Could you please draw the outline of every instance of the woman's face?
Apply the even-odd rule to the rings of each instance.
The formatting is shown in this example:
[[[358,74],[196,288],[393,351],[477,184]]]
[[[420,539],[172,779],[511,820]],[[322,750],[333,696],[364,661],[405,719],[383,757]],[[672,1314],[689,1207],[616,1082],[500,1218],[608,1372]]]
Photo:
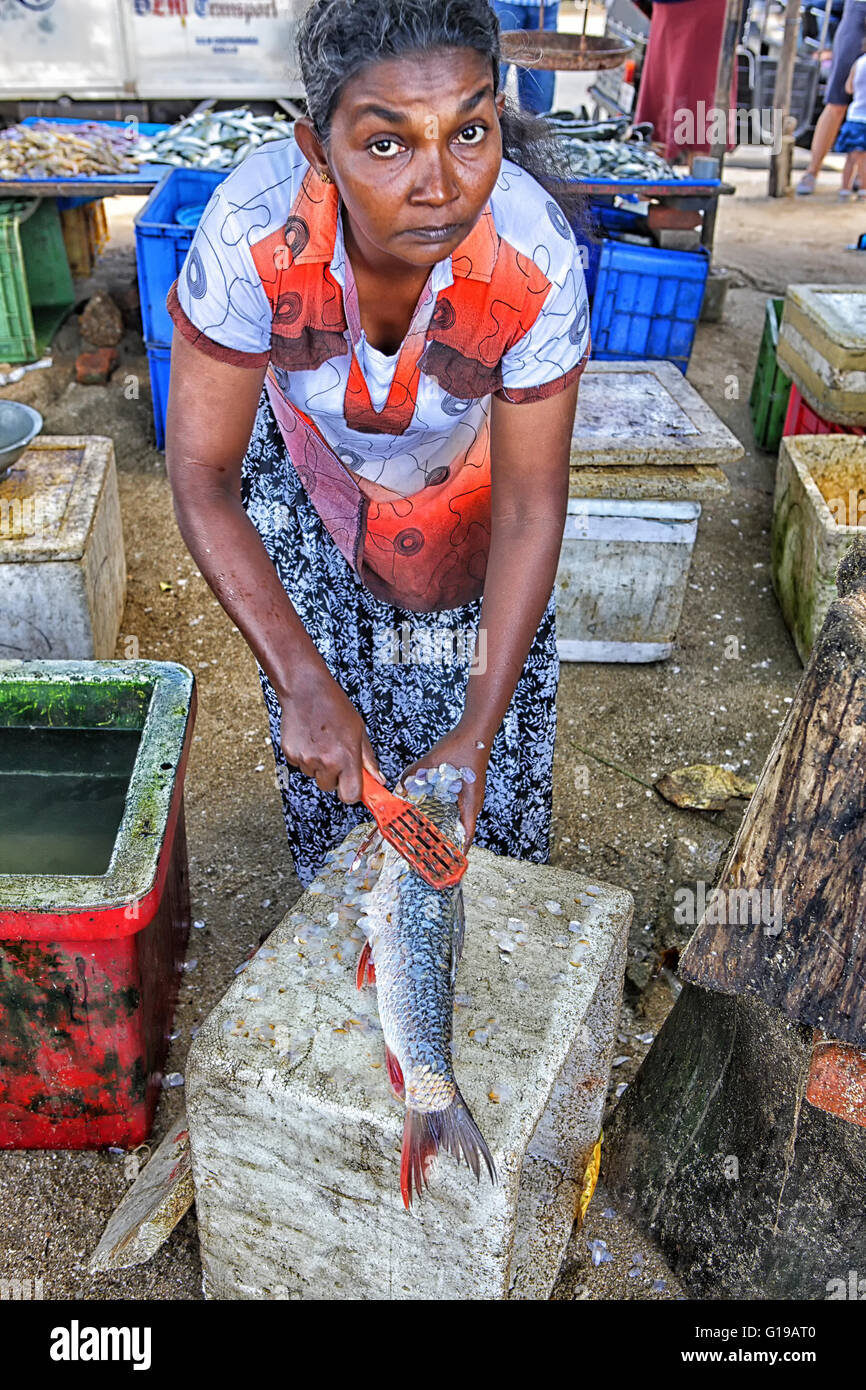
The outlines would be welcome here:
[[[328,167],[342,198],[354,240],[372,267],[387,271],[429,266],[449,255],[468,234],[488,200],[499,173],[502,156],[499,118],[505,95],[494,96],[492,64],[478,52],[463,48],[449,48],[385,59],[363,69],[346,84],[332,118],[330,138],[326,152],[308,129],[299,142],[309,158],[308,146],[321,156],[315,167]]]

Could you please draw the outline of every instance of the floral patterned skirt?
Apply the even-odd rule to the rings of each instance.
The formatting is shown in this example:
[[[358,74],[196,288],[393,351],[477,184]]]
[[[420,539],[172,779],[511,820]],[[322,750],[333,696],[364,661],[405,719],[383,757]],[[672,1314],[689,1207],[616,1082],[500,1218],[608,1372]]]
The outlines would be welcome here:
[[[329,670],[362,717],[385,780],[392,788],[402,771],[458,723],[462,713],[472,660],[484,657],[484,644],[477,641],[481,599],[449,610],[421,614],[379,601],[365,588],[334,544],[295,472],[267,399],[263,394],[242,472],[242,500],[246,511],[260,535],[285,590]],[[494,852],[539,863],[548,863],[559,659],[556,651],[555,600],[552,592],[507,712],[492,745],[483,807],[478,817],[474,842]],[[280,705],[266,674],[260,670],[287,830],[296,874],[305,888],[321,870],[326,852],[338,846],[355,825],[372,817],[363,804],[347,805],[286,762],[280,746]]]

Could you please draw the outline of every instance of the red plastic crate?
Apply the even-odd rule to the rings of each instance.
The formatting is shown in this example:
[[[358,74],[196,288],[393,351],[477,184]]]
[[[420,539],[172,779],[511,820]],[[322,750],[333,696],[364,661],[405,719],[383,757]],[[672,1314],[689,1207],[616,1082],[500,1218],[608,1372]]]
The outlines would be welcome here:
[[[183,784],[195,712],[195,694],[192,674],[167,662],[27,663],[11,698],[23,709],[28,698],[33,723],[82,720],[82,688],[100,687],[118,727],[141,728],[141,739],[111,863],[103,878],[0,875],[0,1148],[94,1149],[111,1145],[133,1147],[148,1138],[159,1095],[190,925],[187,855],[183,807]],[[64,709],[52,701],[65,673],[72,671]],[[9,704],[7,681],[2,696]]]
[[[866,436],[866,428],[840,425],[824,419],[807,404],[798,388],[792,384],[790,398],[783,431],[783,437],[799,435],[844,434]]]

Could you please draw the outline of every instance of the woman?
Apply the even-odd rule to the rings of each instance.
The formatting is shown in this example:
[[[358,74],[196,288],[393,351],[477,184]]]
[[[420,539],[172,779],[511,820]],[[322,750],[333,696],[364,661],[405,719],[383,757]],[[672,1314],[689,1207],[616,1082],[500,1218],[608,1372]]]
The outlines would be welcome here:
[[[811,142],[809,166],[798,182],[795,191],[798,196],[808,196],[815,192],[816,182],[825,158],[837,139],[848,105],[849,95],[846,86],[851,69],[861,52],[866,41],[866,0],[846,0],[843,15],[835,34],[832,47],[832,60],[825,93],[825,104],[817,121]]]
[[[649,40],[643,65],[635,115],[635,123],[650,122],[654,128],[654,141],[661,145],[666,159],[690,162],[696,154],[708,154],[712,148],[709,117],[716,105],[717,72],[727,13],[727,0],[653,0]],[[734,64],[730,98],[731,109],[736,111],[736,68]],[[688,143],[682,143],[684,133],[689,136]]]
[[[327,854],[367,812],[360,802],[362,765],[388,782],[430,761],[469,768],[459,803],[468,836],[498,853],[547,862],[557,679],[553,588],[567,501],[569,448],[579,379],[589,351],[588,309],[578,248],[562,209],[536,180],[508,157],[519,122],[498,93],[498,25],[487,0],[315,0],[302,21],[298,46],[310,117],[296,121],[294,138],[259,150],[225,180],[211,198],[169,302],[175,325],[167,428],[167,463],[181,532],[207,581],[249,644],[259,664],[296,874],[307,886]]]

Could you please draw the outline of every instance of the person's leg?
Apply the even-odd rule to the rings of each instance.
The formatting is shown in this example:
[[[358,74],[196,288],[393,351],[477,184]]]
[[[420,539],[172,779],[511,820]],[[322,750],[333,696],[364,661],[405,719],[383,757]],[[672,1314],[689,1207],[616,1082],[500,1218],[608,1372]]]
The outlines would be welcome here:
[[[853,181],[857,163],[858,155],[854,152],[848,152],[843,170],[840,188],[840,193],[853,190]]]
[[[840,105],[826,105],[822,111],[817,122],[811,145],[808,172],[813,179],[817,178],[826,157],[836,140],[847,108]]]
[[[552,108],[554,95],[556,74],[554,70],[519,68],[518,87],[521,108],[539,114],[547,114]],[[543,28],[545,32],[555,32],[557,28],[559,4],[557,0],[553,3],[547,2],[544,7]],[[528,18],[525,28],[537,30],[539,14],[537,5],[525,7]]]
[[[855,165],[852,180],[852,187],[856,184],[858,191],[858,195],[862,200],[866,195],[866,150],[856,152],[855,157]]]

